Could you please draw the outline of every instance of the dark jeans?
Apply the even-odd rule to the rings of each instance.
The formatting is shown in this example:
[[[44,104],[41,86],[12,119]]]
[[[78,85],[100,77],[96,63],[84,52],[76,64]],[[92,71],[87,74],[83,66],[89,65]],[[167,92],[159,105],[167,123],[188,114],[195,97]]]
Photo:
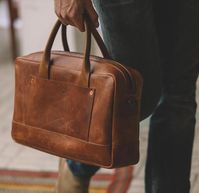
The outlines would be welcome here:
[[[103,35],[106,45],[112,57],[123,64],[138,69],[144,77],[144,86],[142,102],[142,120],[151,114],[148,149],[145,175],[146,193],[188,193],[190,188],[190,171],[195,122],[196,104],[195,100],[196,82],[199,71],[199,0],[93,0],[100,18]],[[68,160],[69,166],[75,175],[80,176],[91,176],[100,168],[91,166]]]

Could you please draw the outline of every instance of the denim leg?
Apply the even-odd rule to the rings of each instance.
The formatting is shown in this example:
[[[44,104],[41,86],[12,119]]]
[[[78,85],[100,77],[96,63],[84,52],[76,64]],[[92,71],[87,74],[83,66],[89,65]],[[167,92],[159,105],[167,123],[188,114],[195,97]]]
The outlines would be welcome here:
[[[100,168],[98,167],[89,165],[78,162],[71,160],[66,160],[67,163],[70,169],[75,176],[80,177],[87,177],[85,178],[92,177]]]
[[[194,136],[195,118],[196,109],[195,94],[195,85],[196,79],[194,80],[188,80],[181,83],[184,87],[185,93],[177,92],[178,85],[173,84],[171,89],[167,88],[163,93],[160,103],[151,118],[149,135],[148,154],[146,168],[145,183],[146,181],[146,193],[188,193],[190,188],[190,184],[189,180],[190,174],[191,160],[193,141]]]
[[[194,135],[195,122],[196,104],[195,98],[196,82],[199,71],[199,36],[199,25],[198,21],[199,15],[199,5],[198,1],[186,1],[169,0],[167,1],[155,0],[154,9],[159,39],[161,62],[163,74],[163,90],[161,99],[159,104],[151,118],[149,135],[148,150],[145,178],[146,186],[146,193],[189,193],[190,189],[190,174],[192,150]]]
[[[159,100],[161,92],[161,72],[159,58],[159,51],[155,24],[152,4],[152,0],[93,0],[96,9],[99,15],[100,22],[104,40],[109,52],[113,59],[119,62],[124,65],[137,69],[142,75],[144,79],[143,91],[142,95],[141,114],[141,121],[145,118],[150,115],[156,106]]]

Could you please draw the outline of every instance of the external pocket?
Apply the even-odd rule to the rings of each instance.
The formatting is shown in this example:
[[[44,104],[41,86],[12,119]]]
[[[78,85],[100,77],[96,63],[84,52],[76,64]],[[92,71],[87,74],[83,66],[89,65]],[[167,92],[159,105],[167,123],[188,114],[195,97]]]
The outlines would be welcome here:
[[[133,3],[136,1],[134,0],[100,0],[102,5],[107,6],[116,6],[128,4]]]
[[[88,134],[89,130],[93,104],[95,94],[95,90],[93,89],[81,87],[63,82],[52,80],[48,80],[40,78],[31,75],[29,83],[27,87],[25,96],[26,118],[26,124],[32,126],[51,131],[56,132],[67,135],[84,140],[88,140]]]

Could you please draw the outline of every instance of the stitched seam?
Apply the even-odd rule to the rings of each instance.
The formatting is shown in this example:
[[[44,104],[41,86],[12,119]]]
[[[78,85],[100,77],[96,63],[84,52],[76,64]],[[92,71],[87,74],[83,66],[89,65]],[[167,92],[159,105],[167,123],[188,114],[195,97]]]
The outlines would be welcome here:
[[[91,125],[91,121],[93,116],[92,117],[94,105],[95,97],[96,90],[94,88],[94,94],[91,106],[90,115],[89,120],[89,124],[87,136],[87,140],[89,143],[90,139],[90,131],[91,127],[90,129]]]
[[[90,143],[88,144],[104,147],[108,147],[111,145],[106,145],[94,143],[92,142],[88,142],[85,140],[84,140],[77,138],[74,137],[69,135],[57,133],[58,132],[46,130],[38,127],[34,127],[29,125],[20,123],[14,120],[13,119],[13,123],[19,125],[26,127],[32,128],[33,130],[33,128],[37,130],[41,130],[46,132],[48,133],[52,133],[58,136],[63,136],[61,137],[65,136],[71,138],[72,138],[77,141],[85,143]]]
[[[46,152],[50,154],[52,154],[52,152],[44,148],[39,147],[29,144],[28,145],[28,146],[34,148],[35,150],[35,148],[42,151]],[[100,163],[102,162],[97,162],[99,163],[95,165],[99,166],[102,167],[102,166],[106,168],[112,168],[112,164],[106,165]],[[82,162],[92,165],[90,164],[94,165],[93,162],[89,162],[84,159],[78,158],[77,162],[78,161]],[[66,156],[69,157],[67,158],[73,160],[74,159],[75,161],[74,157],[70,156]],[[24,141],[25,140],[21,139],[23,141],[22,143],[22,145]],[[57,156],[61,157],[60,156],[60,155],[57,154]],[[27,146],[27,144],[24,144],[25,145]],[[20,143],[22,142],[17,142]],[[111,163],[111,160],[110,161]]]
[[[116,63],[120,64],[118,62],[107,59],[101,58],[102,57],[93,56],[91,57],[95,57],[102,60],[109,62],[111,62],[113,64],[112,68],[113,67],[121,72],[124,77],[124,78],[127,82],[129,80],[126,80],[126,77],[124,73],[120,68],[121,67],[115,66],[114,66],[114,62],[116,65]],[[58,53],[54,52],[54,53],[51,54],[62,56],[74,57],[82,59],[83,57],[84,56],[75,55],[77,54],[79,53],[73,52],[69,52],[73,54],[75,54],[73,55],[65,53]],[[39,61],[36,61],[21,57],[19,57],[20,60],[25,61],[29,61],[34,63],[39,64]],[[99,62],[100,61],[94,58],[91,58],[91,61]],[[38,53],[43,53],[41,52],[35,52]],[[79,72],[78,70],[74,70],[74,71],[78,71]],[[56,67],[57,69],[57,66]]]

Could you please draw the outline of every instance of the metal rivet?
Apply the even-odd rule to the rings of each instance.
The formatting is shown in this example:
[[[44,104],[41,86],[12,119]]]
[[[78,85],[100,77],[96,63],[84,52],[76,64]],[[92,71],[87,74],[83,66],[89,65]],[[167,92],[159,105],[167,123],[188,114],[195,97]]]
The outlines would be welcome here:
[[[34,82],[34,78],[31,78],[30,83],[33,84]]]
[[[89,94],[92,96],[94,93],[94,91],[92,90],[90,90]]]

